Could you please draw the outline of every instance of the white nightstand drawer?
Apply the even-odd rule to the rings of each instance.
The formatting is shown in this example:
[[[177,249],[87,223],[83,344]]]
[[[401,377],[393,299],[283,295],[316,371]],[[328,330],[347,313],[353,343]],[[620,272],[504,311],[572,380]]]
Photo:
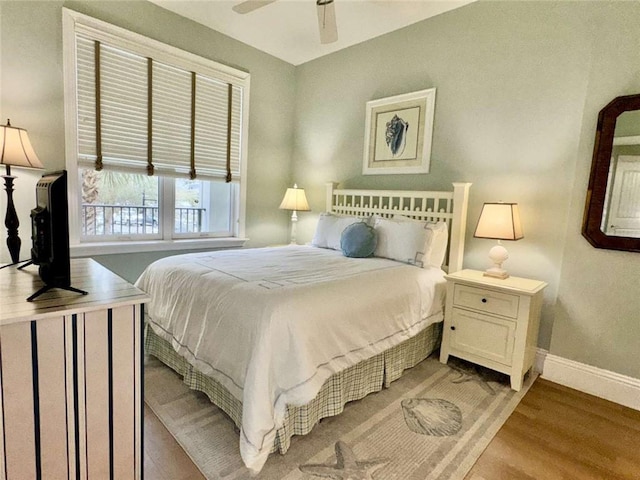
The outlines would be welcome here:
[[[519,303],[519,296],[510,294],[502,293],[480,288],[471,287],[466,285],[456,284],[454,290],[453,305],[473,309],[479,311],[513,318],[517,318]]]
[[[512,364],[515,335],[516,322],[455,308],[454,307],[451,318],[450,330],[450,349],[465,352],[509,366]]]

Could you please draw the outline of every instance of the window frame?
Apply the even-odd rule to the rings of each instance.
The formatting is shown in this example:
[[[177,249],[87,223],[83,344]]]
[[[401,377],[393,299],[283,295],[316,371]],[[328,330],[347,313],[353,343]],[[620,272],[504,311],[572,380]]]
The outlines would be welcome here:
[[[73,256],[118,253],[242,246],[246,242],[245,231],[250,81],[250,74],[191,53],[63,7],[63,46],[66,168],[68,173],[68,190],[70,245]],[[147,239],[142,236],[121,236],[117,239],[109,238],[88,239],[83,237],[80,230],[80,213],[81,201],[78,176],[79,168],[77,143],[78,139],[76,73],[75,36],[79,32],[109,44],[168,64],[243,87],[241,131],[240,178],[234,188],[239,189],[230,208],[232,235],[222,237],[213,233],[202,233],[187,235],[174,233],[174,182],[170,177],[158,176],[160,193],[161,239]]]

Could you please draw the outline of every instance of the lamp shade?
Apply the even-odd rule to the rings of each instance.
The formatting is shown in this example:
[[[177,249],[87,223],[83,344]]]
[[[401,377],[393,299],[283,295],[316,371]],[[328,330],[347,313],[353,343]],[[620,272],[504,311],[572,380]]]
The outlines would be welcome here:
[[[524,237],[519,212],[518,205],[514,203],[484,203],[475,231],[474,237],[479,238],[485,238],[501,240],[518,240]]]
[[[7,119],[7,125],[0,125],[0,164],[4,165],[40,169],[44,168],[37,156],[31,144],[26,130],[11,126],[10,121]]]
[[[309,205],[307,201],[304,189],[298,188],[295,184],[293,188],[287,188],[285,195],[279,207],[281,209],[297,211],[310,211]]]

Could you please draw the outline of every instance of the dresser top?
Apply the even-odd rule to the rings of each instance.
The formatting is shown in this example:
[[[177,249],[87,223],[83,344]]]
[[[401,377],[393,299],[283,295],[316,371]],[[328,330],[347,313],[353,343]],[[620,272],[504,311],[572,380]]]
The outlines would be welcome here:
[[[71,259],[71,286],[89,293],[85,295],[56,288],[44,293],[31,302],[26,302],[27,298],[44,286],[39,276],[37,266],[31,265],[19,271],[16,267],[6,267],[0,271],[0,325],[34,320],[102,309],[108,306],[113,307],[143,303],[150,299],[146,294],[92,259]]]
[[[483,276],[484,272],[470,269],[465,269],[446,275],[447,279],[482,287],[492,287],[512,291],[523,294],[532,295],[544,289],[548,284],[542,281],[518,277],[511,276],[505,279],[501,279],[487,276]]]

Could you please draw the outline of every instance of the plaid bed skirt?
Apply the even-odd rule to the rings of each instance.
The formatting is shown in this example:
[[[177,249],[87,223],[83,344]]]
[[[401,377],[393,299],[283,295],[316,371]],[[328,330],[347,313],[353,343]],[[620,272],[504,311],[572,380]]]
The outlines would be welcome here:
[[[428,327],[415,336],[388,350],[333,375],[325,382],[317,396],[309,403],[300,407],[288,406],[283,426],[278,430],[272,452],[278,451],[283,454],[288,450],[292,435],[305,435],[323,418],[340,414],[347,402],[360,399],[370,393],[378,391],[400,377],[405,369],[413,367],[428,356],[439,346],[442,332],[442,321]],[[192,389],[203,392],[217,406],[226,413],[239,429],[242,421],[242,403],[217,381],[199,372],[174,350],[170,343],[158,336],[147,325],[145,339],[145,353],[152,355],[183,377],[183,382]]]

